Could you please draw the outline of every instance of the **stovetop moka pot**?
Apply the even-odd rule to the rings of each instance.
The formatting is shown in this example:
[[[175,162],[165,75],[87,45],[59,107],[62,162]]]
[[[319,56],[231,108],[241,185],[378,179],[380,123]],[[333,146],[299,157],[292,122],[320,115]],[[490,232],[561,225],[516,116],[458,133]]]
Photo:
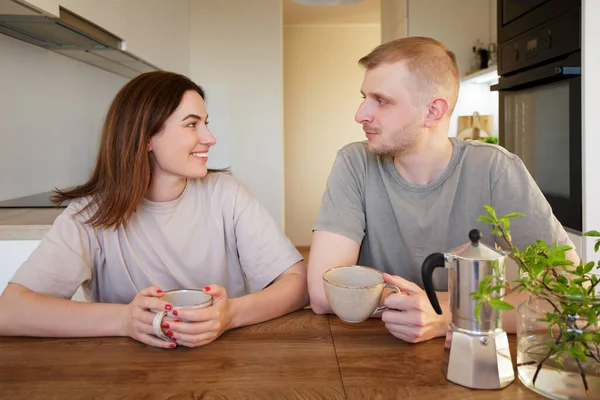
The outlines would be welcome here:
[[[471,297],[471,293],[477,290],[482,279],[489,275],[494,275],[494,284],[503,283],[506,254],[498,251],[480,242],[482,236],[479,230],[474,229],[469,232],[470,241],[448,253],[433,253],[426,258],[422,266],[422,276],[425,290],[432,305],[437,314],[442,314],[433,283],[433,271],[439,267],[445,267],[448,271],[448,288],[452,318],[446,341],[443,368],[446,379],[469,388],[484,389],[498,389],[506,386],[514,380],[514,374],[506,332],[502,328],[502,314],[487,303],[481,308],[480,321],[475,317],[476,300]],[[504,289],[497,291],[498,297],[504,294]]]

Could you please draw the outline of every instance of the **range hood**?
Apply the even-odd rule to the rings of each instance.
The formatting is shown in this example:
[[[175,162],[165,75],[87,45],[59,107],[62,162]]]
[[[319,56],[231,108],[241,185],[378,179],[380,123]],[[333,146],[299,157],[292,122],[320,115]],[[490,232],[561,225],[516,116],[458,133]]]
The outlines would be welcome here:
[[[58,18],[48,16],[17,0],[0,0],[0,33],[55,52],[128,78],[132,78],[142,73],[160,69],[125,50],[125,41],[102,28],[62,7],[58,8],[60,12]]]

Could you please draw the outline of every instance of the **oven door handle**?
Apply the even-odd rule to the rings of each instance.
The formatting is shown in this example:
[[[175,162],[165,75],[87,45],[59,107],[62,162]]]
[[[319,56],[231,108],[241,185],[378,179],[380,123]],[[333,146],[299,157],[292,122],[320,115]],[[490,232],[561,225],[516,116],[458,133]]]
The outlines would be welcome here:
[[[581,67],[565,66],[548,66],[524,72],[508,77],[501,77],[498,84],[492,86],[491,90],[495,91],[514,90],[520,89],[524,87],[531,87],[546,83],[563,80],[581,75]]]

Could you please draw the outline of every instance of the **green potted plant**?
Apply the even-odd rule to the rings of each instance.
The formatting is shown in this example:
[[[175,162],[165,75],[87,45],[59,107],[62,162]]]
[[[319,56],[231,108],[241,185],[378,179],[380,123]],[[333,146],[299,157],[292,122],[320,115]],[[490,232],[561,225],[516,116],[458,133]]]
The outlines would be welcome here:
[[[537,241],[521,250],[514,246],[510,232],[510,220],[523,215],[517,212],[498,217],[493,207],[483,206],[487,213],[476,220],[492,225],[492,233],[507,243],[510,257],[515,261],[519,269],[519,276],[514,287],[505,282],[500,282],[491,275],[482,280],[477,290],[470,295],[478,302],[475,312],[477,319],[482,305],[487,304],[502,311],[514,308],[498,295],[505,288],[505,295],[515,291],[528,291],[530,299],[518,306],[517,347],[517,370],[520,381],[531,389],[547,397],[559,399],[600,398],[600,297],[595,294],[600,278],[593,273],[600,268],[600,264],[592,261],[575,265],[564,256],[571,247]],[[584,236],[596,237],[594,249],[597,253],[600,246],[600,231],[587,231]]]

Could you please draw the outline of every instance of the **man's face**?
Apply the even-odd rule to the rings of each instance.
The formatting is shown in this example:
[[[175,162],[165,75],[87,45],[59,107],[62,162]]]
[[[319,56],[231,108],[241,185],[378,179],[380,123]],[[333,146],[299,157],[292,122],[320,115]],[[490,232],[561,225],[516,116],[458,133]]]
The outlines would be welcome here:
[[[425,114],[415,106],[414,99],[416,95],[417,86],[411,79],[410,75],[402,63],[394,63],[392,64],[383,64],[366,71],[361,91],[364,99],[356,113],[355,120],[362,125],[368,140],[368,147],[371,152],[378,155],[385,155],[398,156],[415,147],[424,136],[424,120]]]

